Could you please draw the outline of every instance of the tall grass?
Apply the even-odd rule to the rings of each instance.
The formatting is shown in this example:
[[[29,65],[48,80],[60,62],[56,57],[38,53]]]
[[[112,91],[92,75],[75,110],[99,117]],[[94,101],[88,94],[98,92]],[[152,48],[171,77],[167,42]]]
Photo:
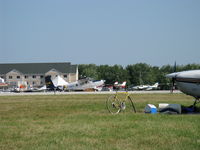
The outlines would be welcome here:
[[[199,149],[200,145],[200,115],[163,115],[159,114],[153,115],[143,113],[145,105],[149,103],[157,105],[159,103],[167,102],[168,103],[177,103],[187,105],[192,104],[192,98],[181,94],[137,94],[131,95],[134,100],[138,113],[112,115],[106,110],[105,101],[108,95],[100,95],[74,95],[28,96],[0,96],[0,149],[4,150],[17,149],[35,149],[39,150],[48,149],[63,149],[78,150],[76,149],[91,150],[99,149],[106,150],[119,150],[124,149],[129,150],[140,149],[144,150],[157,149],[161,149],[165,150],[172,149]]]

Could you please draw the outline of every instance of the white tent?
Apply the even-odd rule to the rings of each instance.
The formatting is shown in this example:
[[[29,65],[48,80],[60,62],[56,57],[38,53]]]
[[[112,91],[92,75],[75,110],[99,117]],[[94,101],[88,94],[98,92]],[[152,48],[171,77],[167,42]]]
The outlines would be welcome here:
[[[52,81],[55,87],[56,85],[56,87],[59,86],[64,86],[68,85],[68,81],[67,83],[62,77],[58,76],[56,78],[52,80]]]

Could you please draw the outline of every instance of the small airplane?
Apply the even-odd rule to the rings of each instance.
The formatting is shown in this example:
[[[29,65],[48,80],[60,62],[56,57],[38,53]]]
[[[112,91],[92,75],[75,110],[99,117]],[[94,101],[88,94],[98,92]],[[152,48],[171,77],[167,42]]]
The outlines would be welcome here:
[[[153,90],[158,89],[159,83],[158,82],[153,85],[141,85],[132,87],[133,90]]]
[[[194,97],[195,99],[195,101],[193,105],[194,106],[198,103],[200,102],[200,70],[190,70],[188,71],[176,72],[169,74],[166,75],[167,78],[171,78],[172,80],[172,93],[174,88],[175,83],[175,81],[179,90],[186,94]]]
[[[46,76],[45,79],[46,86],[48,90],[59,91],[65,91],[63,90],[72,91],[100,91],[103,87],[105,80],[93,80],[89,78],[87,78],[81,79],[75,82],[70,83],[66,82],[63,82],[63,84],[55,85],[55,82],[53,83],[54,80],[52,81],[50,76]]]
[[[22,81],[18,81],[16,87],[12,90],[10,91],[13,92],[17,92],[15,93],[23,92],[27,90],[27,82]]]
[[[118,83],[118,81],[116,81],[113,86],[115,90],[116,89],[124,89],[126,86],[126,81],[125,81],[121,84]]]

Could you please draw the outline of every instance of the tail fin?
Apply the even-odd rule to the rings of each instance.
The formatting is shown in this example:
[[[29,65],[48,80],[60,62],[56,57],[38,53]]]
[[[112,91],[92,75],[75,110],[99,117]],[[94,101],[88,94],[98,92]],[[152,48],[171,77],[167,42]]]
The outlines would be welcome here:
[[[125,80],[122,84],[122,86],[126,86],[126,82]]]
[[[152,86],[158,87],[159,85],[158,81],[157,83],[156,83]]]
[[[45,78],[45,82],[47,89],[55,89],[55,87],[51,79],[51,76],[46,76]]]

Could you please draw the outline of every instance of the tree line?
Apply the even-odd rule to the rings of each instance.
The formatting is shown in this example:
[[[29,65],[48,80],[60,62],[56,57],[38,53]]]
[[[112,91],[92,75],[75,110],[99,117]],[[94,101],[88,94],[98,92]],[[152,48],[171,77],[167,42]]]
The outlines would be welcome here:
[[[170,87],[170,83],[171,81],[167,78],[165,76],[166,74],[187,70],[191,70],[200,69],[200,64],[196,64],[178,65],[172,66],[174,65],[165,65],[161,67],[153,66],[150,65],[145,63],[138,63],[136,64],[128,65],[124,67],[120,65],[112,65],[114,66],[106,65],[85,64],[80,64],[79,67],[79,78],[85,77],[85,76],[93,78],[97,80],[103,79],[106,80],[105,84],[112,84],[116,81],[120,82],[127,81],[128,86],[132,85],[153,84],[157,82],[159,82],[161,90],[162,89],[169,89]]]

